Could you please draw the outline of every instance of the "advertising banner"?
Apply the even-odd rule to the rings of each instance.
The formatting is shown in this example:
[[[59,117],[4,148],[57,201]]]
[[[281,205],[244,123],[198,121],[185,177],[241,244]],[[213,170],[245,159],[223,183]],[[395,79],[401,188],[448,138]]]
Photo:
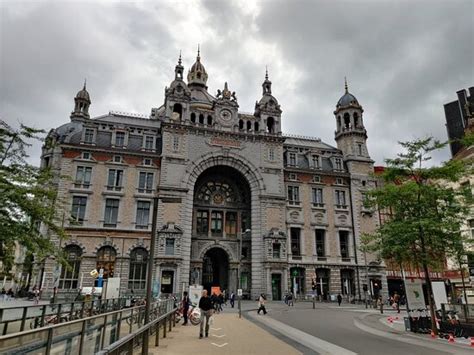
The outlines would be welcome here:
[[[204,286],[200,285],[189,286],[189,297],[192,304],[198,305],[202,294],[203,288],[203,287]]]
[[[434,299],[437,311],[441,309],[441,305],[442,303],[447,304],[448,302],[446,291],[446,289],[444,281],[433,281],[432,283],[432,287]]]
[[[219,286],[214,286],[216,287],[211,287],[211,295],[214,294],[219,295],[221,294],[221,290]]]
[[[424,297],[421,280],[411,279],[406,279],[404,283],[405,283],[405,287],[407,300],[409,309],[412,310],[418,309],[422,309],[426,308],[425,298]]]

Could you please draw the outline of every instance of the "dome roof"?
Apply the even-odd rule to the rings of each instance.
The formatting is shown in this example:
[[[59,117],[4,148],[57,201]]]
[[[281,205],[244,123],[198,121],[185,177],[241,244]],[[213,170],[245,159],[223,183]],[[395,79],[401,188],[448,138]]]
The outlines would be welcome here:
[[[344,106],[355,105],[359,105],[359,104],[355,96],[346,91],[346,92],[339,100],[337,104],[337,107]]]
[[[195,63],[192,66],[190,70],[192,72],[196,72],[200,71],[202,73],[206,73],[206,71],[203,65],[200,61],[200,57],[198,56]]]
[[[82,99],[88,101],[90,104],[90,97],[88,91],[86,89],[86,84],[84,81],[84,86],[82,90],[81,90],[77,93],[75,98],[78,99]]]
[[[198,46],[198,51],[195,63],[192,66],[188,73],[187,77],[188,81],[188,85],[191,86],[194,84],[197,84],[197,86],[202,86],[206,88],[207,89],[206,83],[207,84],[208,75],[202,63],[201,64],[200,51]]]

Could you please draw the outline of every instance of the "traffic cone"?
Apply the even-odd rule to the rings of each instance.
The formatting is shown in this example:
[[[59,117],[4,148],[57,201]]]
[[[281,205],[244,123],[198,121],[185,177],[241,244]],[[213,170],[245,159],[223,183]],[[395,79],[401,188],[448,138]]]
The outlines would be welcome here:
[[[448,342],[453,343],[455,342],[454,337],[452,333],[450,333],[449,336]]]
[[[393,323],[393,318],[392,317],[388,317],[388,321],[389,323]]]
[[[470,340],[470,346],[473,347],[474,347],[474,337],[471,337]]]
[[[432,329],[431,331],[431,337],[434,338],[436,337],[435,333]]]

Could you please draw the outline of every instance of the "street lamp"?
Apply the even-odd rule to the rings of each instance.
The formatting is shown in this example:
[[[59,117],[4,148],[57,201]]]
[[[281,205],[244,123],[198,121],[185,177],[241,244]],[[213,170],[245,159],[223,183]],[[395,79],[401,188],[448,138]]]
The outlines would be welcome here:
[[[239,233],[239,247],[238,258],[237,279],[237,284],[238,302],[239,318],[241,318],[241,302],[242,294],[239,295],[239,291],[241,286],[241,271],[242,251],[242,240],[244,232],[245,234],[252,232],[250,231],[252,230],[248,229],[243,232]]]

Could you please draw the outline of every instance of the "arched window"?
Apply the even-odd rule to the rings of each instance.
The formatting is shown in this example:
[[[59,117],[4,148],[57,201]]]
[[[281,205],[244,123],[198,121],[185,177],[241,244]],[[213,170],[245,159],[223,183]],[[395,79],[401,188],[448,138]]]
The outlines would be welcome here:
[[[357,113],[356,111],[353,115],[354,122],[354,126],[356,129],[359,125],[359,118]]]
[[[204,124],[204,116],[205,115],[201,114],[199,116],[199,122],[200,124]]]
[[[97,255],[97,269],[100,273],[100,269],[103,269],[103,278],[105,279],[109,277],[113,277],[114,273],[116,257],[116,252],[114,248],[110,246],[104,246],[98,250]]]
[[[251,130],[251,126],[252,126],[250,121],[247,121],[246,127],[247,125],[246,129],[247,127],[247,131],[250,131]]]
[[[259,124],[260,123],[256,122],[254,124],[254,131],[257,132],[259,131]]]
[[[270,133],[274,133],[274,128],[275,130],[274,124],[275,126],[275,121],[273,117],[268,117],[267,120],[267,132]]]
[[[243,130],[244,128],[244,124],[243,120],[239,120],[239,130]]]
[[[145,289],[146,285],[146,278],[148,257],[148,253],[146,249],[140,247],[132,250],[130,257],[129,279],[128,284],[128,288],[134,290],[141,290]]]
[[[337,119],[337,127],[339,131],[341,128],[341,116],[338,116]]]
[[[344,116],[344,127],[347,129],[351,128],[350,127],[350,117],[349,113],[345,113]]]
[[[212,117],[213,116],[209,115],[207,117],[207,125],[212,125]]]
[[[77,289],[79,285],[78,284],[79,274],[81,259],[82,250],[79,246],[75,245],[69,245],[64,248],[65,257],[69,265],[62,267],[59,284],[59,289]]]
[[[178,103],[175,103],[173,107],[173,113],[177,113],[179,118],[183,117],[182,116],[182,105]]]
[[[195,113],[191,113],[191,122],[195,123],[196,121],[196,114]]]

